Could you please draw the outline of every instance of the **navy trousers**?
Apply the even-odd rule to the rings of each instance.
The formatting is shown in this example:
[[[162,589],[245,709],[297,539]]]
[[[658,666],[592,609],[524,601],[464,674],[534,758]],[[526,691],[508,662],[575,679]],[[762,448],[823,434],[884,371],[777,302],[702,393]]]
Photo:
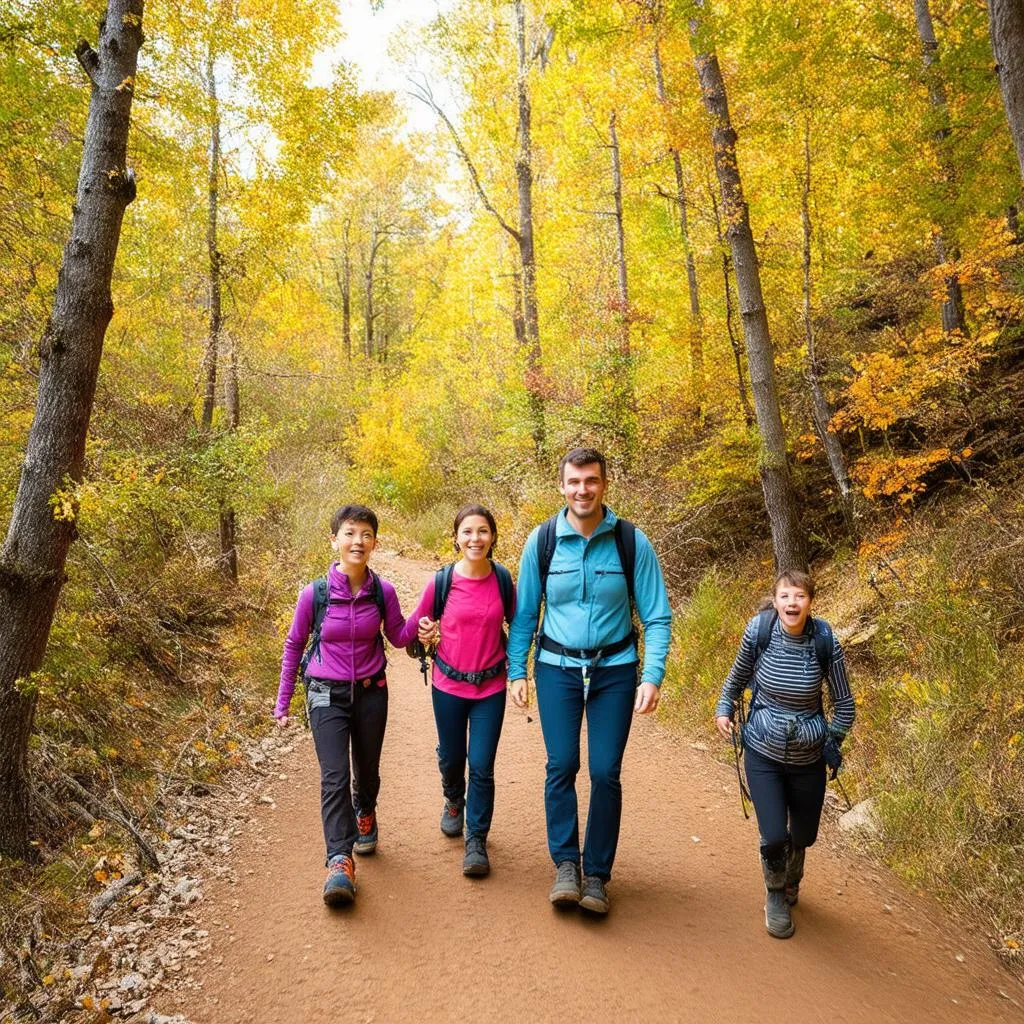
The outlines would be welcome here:
[[[766,757],[746,747],[744,757],[748,786],[755,809],[761,840],[761,850],[766,859],[773,860],[780,856],[790,838],[794,847],[809,847],[816,841],[824,799],[826,784],[825,764],[823,758],[809,765],[785,764]]]
[[[506,695],[504,689],[484,699],[458,697],[432,686],[432,698],[438,737],[438,765],[441,773],[443,794],[447,800],[461,804],[465,799],[466,835],[486,836],[491,826],[494,803],[494,765],[503,723]],[[466,761],[469,765],[468,793],[466,782]]]
[[[549,852],[555,865],[563,861],[580,862],[578,803],[575,783],[580,766],[580,739],[583,717],[587,716],[588,744],[588,763],[591,791],[582,859],[583,873],[608,881],[611,875],[619,834],[622,802],[620,776],[623,755],[631,726],[637,681],[637,663],[594,669],[585,701],[581,668],[564,669],[537,661],[535,670],[537,701],[547,753],[545,803]]]

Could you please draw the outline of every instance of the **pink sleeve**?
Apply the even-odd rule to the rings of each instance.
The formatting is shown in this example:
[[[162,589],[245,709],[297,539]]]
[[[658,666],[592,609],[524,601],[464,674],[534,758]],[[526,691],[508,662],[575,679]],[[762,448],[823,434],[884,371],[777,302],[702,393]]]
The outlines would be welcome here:
[[[434,578],[430,579],[416,608],[406,621],[403,629],[398,637],[391,641],[397,647],[405,647],[417,637],[419,619],[423,617],[429,617],[433,612],[434,589]]]
[[[273,717],[280,718],[288,715],[290,702],[295,688],[297,671],[312,629],[313,621],[313,603],[314,587],[311,583],[300,592],[293,620],[285,641],[278,694]]]

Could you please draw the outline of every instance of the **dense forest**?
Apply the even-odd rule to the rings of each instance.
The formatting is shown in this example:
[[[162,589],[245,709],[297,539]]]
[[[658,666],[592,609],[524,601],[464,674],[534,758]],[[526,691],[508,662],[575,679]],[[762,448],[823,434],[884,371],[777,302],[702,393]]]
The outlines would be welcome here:
[[[843,773],[853,798],[873,797],[879,824],[874,851],[912,882],[984,921],[1002,958],[1015,965],[1024,936],[1024,698],[1024,227],[1024,3],[1012,0],[908,0],[900,4],[750,0],[458,0],[391,44],[409,72],[404,94],[364,90],[344,62],[323,71],[346,12],[312,0],[0,0],[0,527],[0,906],[9,909],[0,942],[13,950],[28,927],[23,893],[44,887],[54,930],[87,888],[145,852],[169,788],[200,784],[237,761],[240,738],[266,729],[281,640],[298,587],[326,561],[329,514],[346,499],[380,509],[385,547],[444,555],[454,508],[470,499],[494,508],[509,565],[529,530],[559,505],[554,470],[561,452],[580,442],[604,449],[613,468],[610,503],[650,535],[664,563],[677,613],[662,719],[710,741],[712,707],[743,627],[777,566],[809,566],[820,580],[820,606],[846,643],[861,717]]]

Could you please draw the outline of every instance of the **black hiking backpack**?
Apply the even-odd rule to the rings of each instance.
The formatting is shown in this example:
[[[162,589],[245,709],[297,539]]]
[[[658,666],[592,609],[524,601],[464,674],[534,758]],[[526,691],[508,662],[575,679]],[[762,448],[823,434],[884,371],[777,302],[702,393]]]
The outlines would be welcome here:
[[[328,576],[324,575],[313,581],[314,594],[313,605],[313,623],[309,641],[300,663],[299,670],[300,677],[304,677],[308,667],[313,658],[320,659],[320,643],[322,626],[328,607],[332,604],[346,603],[341,598],[330,598]],[[367,568],[368,577],[371,584],[371,591],[379,612],[382,626],[384,622],[386,611],[384,594],[380,578]],[[377,634],[382,647],[383,647],[383,635]]]

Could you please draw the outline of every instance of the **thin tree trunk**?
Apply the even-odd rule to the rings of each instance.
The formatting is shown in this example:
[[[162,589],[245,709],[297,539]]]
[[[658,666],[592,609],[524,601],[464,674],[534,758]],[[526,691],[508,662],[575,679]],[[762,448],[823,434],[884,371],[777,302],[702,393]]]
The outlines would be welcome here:
[[[811,393],[813,418],[818,435],[823,445],[829,466],[839,491],[841,510],[851,539],[856,540],[857,535],[853,503],[853,493],[842,448],[837,436],[829,427],[832,416],[822,385],[812,314],[812,285],[811,262],[812,226],[810,215],[811,169],[810,124],[807,118],[804,128],[804,171],[801,184],[801,201],[803,284],[803,315],[807,353],[807,374]]]
[[[958,260],[959,254],[955,245],[948,245],[946,239],[947,231],[941,222],[946,220],[945,207],[952,200],[955,187],[955,174],[949,149],[951,130],[947,98],[938,61],[938,46],[933,27],[928,0],[914,0],[916,22],[922,46],[922,56],[930,102],[937,124],[933,136],[943,177],[941,201],[943,208],[934,236],[934,247],[939,265],[944,265],[948,259]],[[965,332],[964,308],[961,285],[957,274],[953,272],[945,275],[946,297],[940,310],[944,332]]]
[[[111,280],[125,208],[135,196],[135,182],[125,163],[138,52],[142,39],[143,0],[109,0],[96,52],[83,40],[76,46],[77,57],[93,83],[70,237],[65,247],[52,312],[40,342],[40,375],[36,409],[7,535],[0,556],[0,853],[17,858],[31,857],[31,790],[27,752],[38,695],[30,676],[41,666],[62,584],[67,553],[75,534],[73,496],[53,504],[66,487],[83,479],[85,445],[105,333],[113,312]]]
[[[1007,118],[1018,158],[1022,179],[1024,179],[1024,0],[988,0],[991,39]]]
[[[733,352],[737,379],[738,395],[747,428],[753,426],[755,419],[748,394],[743,369],[742,347],[734,327],[734,307],[731,283],[731,255],[723,235],[718,203],[709,185],[709,193],[714,214],[718,241],[722,257],[722,266],[726,312],[727,335]]]
[[[694,19],[690,25],[697,72],[705,105],[712,122],[712,141],[715,166],[722,195],[722,212],[735,270],[761,448],[760,471],[765,504],[770,524],[776,563],[779,568],[807,568],[805,540],[790,474],[780,407],[776,388],[774,356],[748,209],[744,199],[736,152],[736,134],[730,120],[725,86],[715,53],[703,50],[700,24]],[[704,5],[698,0],[698,9]]]
[[[610,116],[609,123],[610,146],[612,162],[612,174],[614,209],[614,218],[616,227],[618,294],[620,312],[619,347],[621,352],[628,356],[630,352],[630,310],[623,210],[623,192],[620,153],[616,121],[616,113],[613,109]]]
[[[218,245],[219,179],[220,151],[220,122],[215,69],[215,57],[211,46],[208,52],[206,65],[208,110],[210,122],[210,143],[208,173],[208,207],[207,230],[208,266],[208,296],[209,314],[207,339],[202,368],[204,391],[201,425],[205,432],[211,429],[216,396],[216,382],[222,322],[221,260]]]
[[[679,215],[680,235],[685,256],[690,310],[689,348],[691,385],[693,400],[699,422],[703,422],[706,408],[706,390],[703,349],[703,324],[695,262],[689,235],[687,200],[681,158],[678,149],[670,146],[676,184],[676,201]],[[655,41],[653,55],[658,101],[667,108],[668,103],[661,60],[659,43]]]
[[[375,318],[377,314],[374,307],[374,280],[375,264],[380,244],[377,226],[374,226],[364,275],[365,287],[365,322],[364,353],[367,359],[373,359],[375,342],[374,329]]]
[[[233,583],[238,580],[238,565],[235,511],[230,502],[226,500],[221,502],[220,515],[220,564],[222,573]],[[230,331],[224,334],[227,344],[227,357],[224,387],[224,399],[228,431],[236,431],[239,425],[240,415],[237,353],[235,339]]]
[[[350,218],[346,218],[344,226],[344,241],[341,268],[339,272],[336,258],[333,262],[335,266],[335,274],[342,301],[342,335],[346,361],[350,362],[352,355],[351,308],[351,277]]]
[[[541,390],[541,360],[532,202],[532,157],[531,106],[528,82],[529,63],[526,48],[525,13],[524,0],[514,0],[518,60],[517,67],[518,130],[519,146],[515,163],[517,185],[519,222],[517,235],[522,273],[523,317],[526,332],[527,380],[534,446],[539,460],[544,457],[546,446],[546,433],[543,398]]]

